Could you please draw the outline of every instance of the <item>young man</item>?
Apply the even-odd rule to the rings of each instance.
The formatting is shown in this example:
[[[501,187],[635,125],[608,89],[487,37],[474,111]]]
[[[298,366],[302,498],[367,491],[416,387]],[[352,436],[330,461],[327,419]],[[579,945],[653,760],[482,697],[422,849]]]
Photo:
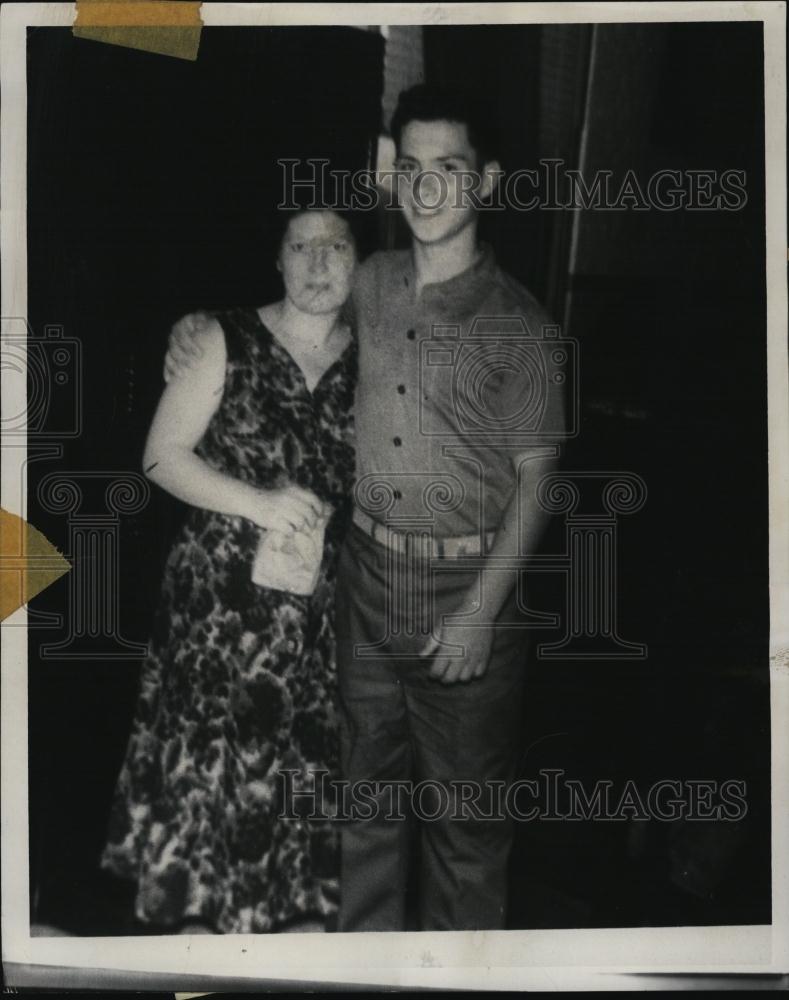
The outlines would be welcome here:
[[[492,929],[505,927],[508,861],[514,828],[501,792],[515,778],[522,722],[527,633],[517,627],[517,557],[533,552],[546,518],[536,499],[537,483],[555,465],[563,423],[560,379],[552,380],[538,361],[542,329],[549,321],[532,295],[498,268],[490,249],[478,243],[479,208],[493,193],[500,170],[481,118],[457,96],[419,86],[402,94],[393,121],[399,202],[412,236],[411,250],[375,252],[358,270],[353,292],[359,347],[359,379],[356,398],[357,483],[353,521],[341,558],[337,590],[338,673],[343,720],[343,778],[374,807],[343,826],[340,931],[403,930],[406,926],[406,889],[414,842],[402,807],[415,785],[420,822],[419,919],[422,930]]]

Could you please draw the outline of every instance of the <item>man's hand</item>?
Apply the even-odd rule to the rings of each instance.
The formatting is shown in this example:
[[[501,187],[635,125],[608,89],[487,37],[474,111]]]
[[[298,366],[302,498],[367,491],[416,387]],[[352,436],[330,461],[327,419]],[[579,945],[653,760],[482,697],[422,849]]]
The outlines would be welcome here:
[[[434,656],[428,672],[430,677],[447,685],[459,682],[464,683],[483,676],[488,669],[493,639],[493,626],[450,625],[442,624],[438,640],[433,636],[419,654],[424,657]],[[449,655],[442,651],[442,643],[463,646],[463,656]]]
[[[178,378],[194,367],[204,354],[200,341],[201,336],[211,325],[213,321],[211,316],[204,312],[196,312],[185,316],[175,323],[170,332],[164,366],[164,376],[165,382]]]

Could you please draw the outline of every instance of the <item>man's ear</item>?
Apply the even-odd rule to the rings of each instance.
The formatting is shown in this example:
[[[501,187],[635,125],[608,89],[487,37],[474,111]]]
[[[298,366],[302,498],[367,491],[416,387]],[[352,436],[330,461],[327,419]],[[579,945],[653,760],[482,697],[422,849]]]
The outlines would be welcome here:
[[[491,197],[499,181],[503,174],[499,161],[492,160],[485,163],[482,170],[481,181],[479,192],[479,196],[483,199],[487,199]]]

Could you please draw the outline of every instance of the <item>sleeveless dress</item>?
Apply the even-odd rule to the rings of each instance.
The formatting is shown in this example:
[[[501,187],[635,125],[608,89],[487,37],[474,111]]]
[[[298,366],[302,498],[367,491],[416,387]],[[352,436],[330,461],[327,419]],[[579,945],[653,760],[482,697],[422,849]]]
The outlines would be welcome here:
[[[169,555],[128,748],[116,789],[102,867],[137,882],[136,917],[143,922],[173,928],[184,922],[201,921],[224,933],[265,933],[298,918],[330,915],[337,909],[339,856],[337,823],[332,821],[331,780],[337,776],[338,746],[333,608],[336,561],[349,516],[354,467],[352,409],[357,360],[354,340],[310,393],[298,365],[251,308],[216,315],[226,335],[227,363],[223,399],[196,451],[213,468],[264,489],[292,481],[335,507],[326,530],[323,561],[314,594],[306,597],[258,586],[251,581],[252,564],[263,529],[245,519],[193,508]]]

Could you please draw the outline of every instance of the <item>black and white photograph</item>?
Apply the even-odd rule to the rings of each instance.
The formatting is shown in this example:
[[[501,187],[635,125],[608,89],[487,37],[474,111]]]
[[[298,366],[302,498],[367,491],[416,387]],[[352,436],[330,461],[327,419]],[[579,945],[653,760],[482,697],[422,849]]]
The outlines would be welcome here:
[[[785,4],[242,4],[122,2],[3,4],[0,14],[2,285],[2,442],[3,964],[8,985],[245,990],[298,981],[312,988],[656,989],[668,973],[692,978],[672,988],[710,989],[732,974],[761,989],[785,988],[789,966],[789,734],[789,624]]]

